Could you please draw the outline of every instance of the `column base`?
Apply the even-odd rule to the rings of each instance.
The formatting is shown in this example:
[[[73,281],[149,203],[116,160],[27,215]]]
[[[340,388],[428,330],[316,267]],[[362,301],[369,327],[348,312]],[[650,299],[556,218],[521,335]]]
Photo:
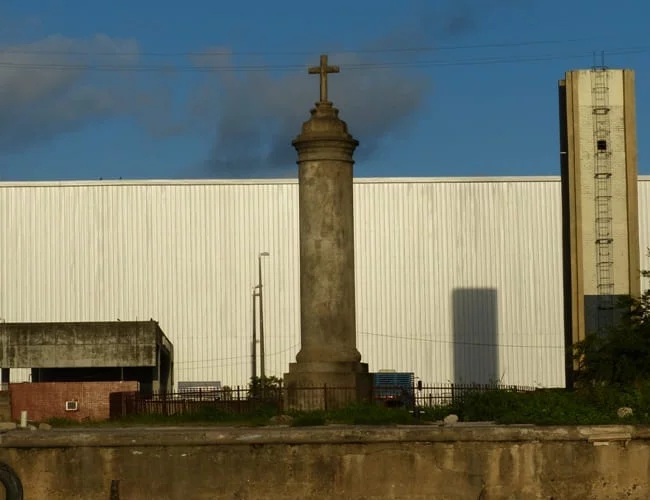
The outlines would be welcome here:
[[[326,410],[340,408],[356,403],[370,403],[372,395],[372,376],[369,372],[367,363],[345,362],[311,362],[307,363],[291,363],[289,367],[289,373],[284,375],[285,396],[285,410]]]

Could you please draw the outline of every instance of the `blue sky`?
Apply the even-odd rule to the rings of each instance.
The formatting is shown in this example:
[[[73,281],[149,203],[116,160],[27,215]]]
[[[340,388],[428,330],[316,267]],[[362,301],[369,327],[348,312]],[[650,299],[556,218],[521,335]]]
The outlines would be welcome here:
[[[637,115],[640,173],[650,174],[646,148],[650,139],[650,101],[647,90],[650,79],[650,38],[646,27],[650,4],[639,0],[624,0],[614,5],[603,0],[541,1],[525,0],[403,1],[371,0],[308,2],[294,0],[222,2],[195,0],[184,2],[158,1],[0,0],[0,180],[24,180],[270,177],[295,177],[295,154],[289,145],[318,95],[318,78],[306,74],[306,66],[317,63],[320,52],[329,52],[331,64],[341,64],[342,74],[332,76],[331,97],[360,143],[355,171],[357,177],[559,175],[557,83],[566,70],[591,66],[594,52],[604,51],[607,66],[634,68],[637,79]]]

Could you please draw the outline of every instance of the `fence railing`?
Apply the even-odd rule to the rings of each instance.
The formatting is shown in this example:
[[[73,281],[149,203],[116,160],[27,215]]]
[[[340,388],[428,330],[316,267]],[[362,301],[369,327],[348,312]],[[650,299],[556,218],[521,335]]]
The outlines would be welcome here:
[[[357,388],[325,386],[293,388],[280,387],[251,389],[238,387],[230,389],[210,390],[193,390],[189,391],[146,394],[135,392],[119,392],[110,394],[110,417],[115,418],[136,415],[185,415],[199,412],[209,408],[226,413],[243,415],[253,413],[261,408],[274,409],[279,413],[291,409],[299,410],[316,408],[331,409],[355,402],[380,405],[388,407],[424,408],[449,405],[460,400],[468,393],[498,391],[528,392],[537,389],[532,387],[492,384],[485,385],[467,384],[439,384],[426,386],[378,386],[363,394],[359,394]]]
[[[439,385],[423,386],[420,390],[414,389],[414,405],[421,407],[432,407],[449,405],[459,400],[468,393],[497,391],[530,392],[539,388],[524,386],[495,384],[437,384]]]

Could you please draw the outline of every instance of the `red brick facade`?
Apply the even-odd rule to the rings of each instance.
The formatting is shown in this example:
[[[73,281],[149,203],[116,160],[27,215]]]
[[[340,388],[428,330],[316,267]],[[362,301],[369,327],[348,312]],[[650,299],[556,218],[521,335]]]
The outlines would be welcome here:
[[[136,381],[118,382],[60,382],[38,383],[24,383],[8,384],[11,397],[11,408],[12,418],[15,422],[20,419],[21,411],[27,410],[29,421],[41,422],[53,418],[65,418],[78,421],[87,420],[105,420],[109,418],[110,407],[109,400],[110,392],[138,391],[139,385]],[[67,401],[76,401],[78,407],[77,411],[66,411],[66,405]]]

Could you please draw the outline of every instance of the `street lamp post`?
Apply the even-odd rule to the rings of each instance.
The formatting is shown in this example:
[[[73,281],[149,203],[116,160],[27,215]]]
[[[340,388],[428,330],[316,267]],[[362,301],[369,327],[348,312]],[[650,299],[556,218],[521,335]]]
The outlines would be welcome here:
[[[265,374],[265,347],[263,305],[263,296],[262,273],[262,257],[266,257],[270,255],[269,252],[261,252],[258,256],[258,269],[259,305],[260,327],[259,331],[260,345],[260,377],[262,385],[264,386]]]
[[[256,299],[259,295],[258,286],[253,288],[252,297],[252,380],[256,377],[257,373],[257,340]]]

